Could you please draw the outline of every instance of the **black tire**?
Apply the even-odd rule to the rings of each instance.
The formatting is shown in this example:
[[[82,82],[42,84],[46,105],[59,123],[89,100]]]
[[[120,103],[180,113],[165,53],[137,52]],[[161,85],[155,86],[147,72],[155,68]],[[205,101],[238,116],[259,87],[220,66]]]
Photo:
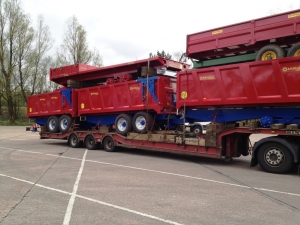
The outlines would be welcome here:
[[[281,58],[285,56],[285,53],[283,49],[279,46],[274,44],[270,44],[263,47],[259,50],[256,56],[256,61],[261,61],[268,60],[272,59]]]
[[[132,125],[135,132],[140,133],[145,133],[147,131],[151,130],[153,123],[153,116],[151,114],[141,111],[135,114],[133,118]]]
[[[295,44],[289,49],[289,50],[287,54],[288,57],[295,56],[300,56],[300,42]]]
[[[47,130],[51,133],[58,133],[59,129],[59,120],[57,116],[50,116],[48,119],[46,126],[47,126]]]
[[[69,146],[73,148],[77,148],[81,146],[83,144],[81,143],[83,142],[79,141],[78,136],[74,133],[73,133],[69,136],[68,140]]]
[[[192,132],[196,134],[202,134],[203,132],[202,127],[198,125],[197,125],[192,128]]]
[[[132,131],[132,116],[128,114],[121,114],[116,118],[115,122],[116,132],[119,134],[123,135],[127,135],[127,133]]]
[[[97,149],[99,145],[98,144],[95,139],[92,135],[87,135],[87,137],[85,139],[85,145],[88,150],[93,150]]]
[[[103,147],[105,151],[109,152],[113,152],[117,150],[116,149],[115,143],[113,138],[109,136],[107,136],[104,140],[102,144]]]
[[[73,118],[71,116],[67,115],[62,115],[59,119],[59,129],[61,132],[62,133],[67,133],[65,132],[69,131],[70,128],[73,122]]]
[[[293,158],[291,153],[288,149],[288,148],[281,144],[276,142],[268,142],[259,147],[257,157],[258,162],[262,169],[270,173],[275,173],[280,174],[288,172],[292,167],[293,165]]]

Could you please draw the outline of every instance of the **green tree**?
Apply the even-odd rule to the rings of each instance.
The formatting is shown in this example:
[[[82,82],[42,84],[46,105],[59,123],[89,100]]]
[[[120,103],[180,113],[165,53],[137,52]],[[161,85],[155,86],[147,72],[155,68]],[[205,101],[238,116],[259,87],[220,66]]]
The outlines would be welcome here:
[[[45,64],[45,62],[49,62],[49,58],[46,54],[50,49],[52,47],[53,41],[51,38],[51,34],[48,26],[44,24],[44,18],[40,15],[38,18],[38,22],[37,29],[32,31],[31,30],[32,34],[27,39],[19,41],[18,68],[15,75],[17,79],[23,99],[27,104],[27,96],[36,93],[44,92],[46,79],[47,71],[45,74],[45,69],[49,70],[48,65]]]
[[[0,116],[4,115],[3,114],[2,106],[2,102],[4,91],[3,84],[2,80],[3,78],[0,74]]]
[[[159,51],[158,50],[156,54],[150,53],[149,56],[152,57],[156,57],[157,56],[162,57],[168,59],[172,59],[172,54],[171,56],[168,52],[167,54],[163,49],[161,52]]]
[[[23,11],[19,0],[0,0],[0,96],[6,101],[8,109],[9,122],[14,123],[17,116],[19,105],[27,102],[27,96],[36,93],[37,86],[41,85],[40,79],[45,79],[45,75],[41,73],[46,59],[46,54],[52,45],[52,39],[48,28],[45,24],[42,15],[38,19],[38,26],[37,31],[32,27],[30,17]]]
[[[16,90],[14,74],[19,66],[19,62],[23,60],[22,56],[26,55],[27,48],[31,40],[33,35],[33,31],[30,24],[29,16],[24,13],[20,6],[20,2],[17,0],[5,0],[7,1],[0,0],[0,70],[2,78],[1,80],[4,91],[3,92],[3,98],[7,101],[9,119],[10,123],[15,123],[14,98],[13,92]],[[22,40],[26,42],[21,44]],[[20,58],[20,54],[22,55]]]
[[[66,25],[66,29],[63,38],[63,43],[60,47],[57,52],[57,65],[60,66],[64,65],[81,63],[86,64],[91,64],[99,66],[102,66],[102,59],[98,50],[94,49],[93,51],[90,50],[87,41],[87,33],[86,31],[75,16],[73,16],[67,20]]]

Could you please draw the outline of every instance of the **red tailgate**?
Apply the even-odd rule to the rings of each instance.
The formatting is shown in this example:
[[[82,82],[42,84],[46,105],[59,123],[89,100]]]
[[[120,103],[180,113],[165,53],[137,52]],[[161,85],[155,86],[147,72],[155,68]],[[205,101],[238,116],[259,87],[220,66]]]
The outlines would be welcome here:
[[[33,95],[28,97],[27,110],[27,116],[28,118],[39,117],[45,117],[54,115],[71,114],[73,117],[76,113],[77,101],[77,90],[73,89],[71,93],[72,93],[70,98],[71,100],[71,106],[65,98],[63,102],[63,97],[62,93],[58,90],[53,92],[41,94]]]

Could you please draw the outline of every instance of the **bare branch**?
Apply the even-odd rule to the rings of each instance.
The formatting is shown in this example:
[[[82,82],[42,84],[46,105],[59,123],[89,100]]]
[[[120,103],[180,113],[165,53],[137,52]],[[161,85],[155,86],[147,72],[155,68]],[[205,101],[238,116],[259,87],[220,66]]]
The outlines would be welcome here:
[[[66,25],[66,30],[63,37],[64,41],[60,48],[57,52],[57,58],[56,62],[57,62],[59,66],[71,64],[83,63],[86,64],[92,63],[94,65],[102,66],[102,59],[99,52],[97,50],[91,51],[89,48],[87,41],[87,33],[83,26],[79,24],[78,19],[74,16],[67,20]]]

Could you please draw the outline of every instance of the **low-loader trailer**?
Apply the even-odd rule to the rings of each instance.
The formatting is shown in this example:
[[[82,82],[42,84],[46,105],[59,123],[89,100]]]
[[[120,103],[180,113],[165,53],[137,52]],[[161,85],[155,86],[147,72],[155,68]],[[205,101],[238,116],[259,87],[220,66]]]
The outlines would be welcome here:
[[[177,107],[178,115],[171,111],[165,111],[165,126],[160,126],[157,119],[160,115],[153,111],[140,108],[136,113],[139,117],[132,117],[130,111],[120,111],[121,121],[117,120],[110,125],[100,121],[92,127],[84,129],[81,124],[76,124],[77,119],[65,132],[50,132],[48,127],[41,127],[40,138],[44,138],[67,140],[70,146],[74,148],[81,146],[83,142],[88,149],[94,149],[102,147],[107,151],[114,151],[117,146],[192,155],[230,160],[235,157],[246,156],[252,153],[251,166],[259,164],[266,172],[277,173],[286,173],[296,164],[300,163],[300,131],[299,127],[300,121],[300,93],[298,89],[300,85],[300,57],[289,57],[280,59],[242,63],[234,65],[183,71],[177,73],[177,93],[176,102],[170,101],[170,106]],[[212,121],[206,127],[206,134],[185,131],[185,121]],[[267,134],[271,136],[262,139],[251,146],[249,139],[250,134]],[[114,84],[107,84],[99,87],[107,89]],[[101,92],[93,89],[90,93],[99,93],[96,97],[101,96]],[[144,91],[151,88],[145,81]],[[82,104],[79,99],[77,106],[82,108]],[[156,93],[158,85],[156,85],[152,93]],[[177,126],[169,127],[169,123],[177,124]],[[139,91],[138,99],[143,97]],[[94,109],[90,106],[89,109],[92,113]],[[234,84],[238,84],[236,89]],[[124,124],[125,129],[121,129]],[[97,110],[101,111],[100,106]],[[132,129],[135,125],[136,129]]]
[[[79,147],[83,142],[88,149],[102,147],[107,151],[114,151],[117,146],[217,158],[230,160],[235,157],[245,156],[252,152],[251,166],[260,165],[263,170],[273,173],[286,173],[296,164],[300,162],[300,11],[296,10],[250,21],[188,35],[186,56],[193,60],[193,69],[189,69],[188,65],[168,59],[158,57],[101,68],[80,64],[50,69],[50,79],[64,87],[51,93],[29,96],[27,112],[29,118],[35,119],[36,123],[41,126],[40,138],[46,138],[66,140],[72,148]],[[206,127],[206,133],[187,132],[186,123],[194,124],[200,122],[211,122]],[[262,139],[251,146],[249,139],[250,134],[267,134],[271,136]],[[176,76],[166,76],[162,71],[170,69],[177,73]]]

